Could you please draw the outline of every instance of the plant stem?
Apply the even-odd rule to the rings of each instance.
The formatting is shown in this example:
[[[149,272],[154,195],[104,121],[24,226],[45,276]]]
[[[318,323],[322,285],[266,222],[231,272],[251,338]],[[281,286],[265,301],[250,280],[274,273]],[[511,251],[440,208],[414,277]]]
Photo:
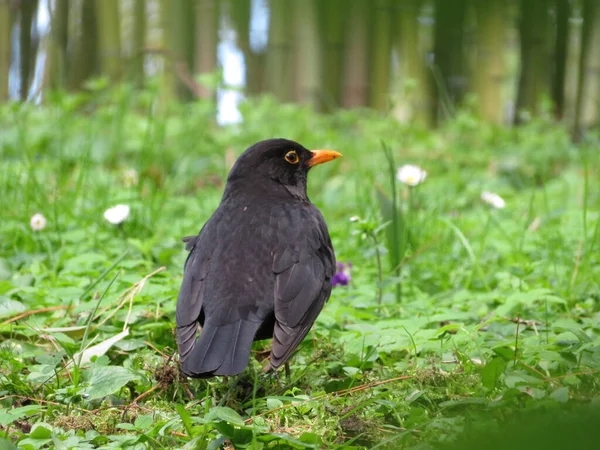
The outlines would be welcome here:
[[[392,204],[392,241],[390,250],[392,258],[393,275],[395,275],[398,279],[396,286],[396,301],[401,303],[402,293],[402,289],[400,280],[401,276],[401,260],[403,256],[403,251],[404,245],[401,246],[399,232],[400,214],[398,205],[396,184],[395,163],[393,152],[383,140],[381,143],[388,165],[391,188]]]
[[[378,241],[375,233],[371,231],[370,236],[375,246],[375,251],[377,260],[378,278],[377,296],[378,304],[381,305],[382,301],[383,294],[382,289],[383,279],[381,257]]]

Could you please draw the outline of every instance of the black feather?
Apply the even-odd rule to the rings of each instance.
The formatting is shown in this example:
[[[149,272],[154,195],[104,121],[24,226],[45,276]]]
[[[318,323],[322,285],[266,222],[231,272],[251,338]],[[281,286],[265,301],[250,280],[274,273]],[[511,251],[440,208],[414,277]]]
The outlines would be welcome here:
[[[306,176],[311,152],[294,142],[279,139],[260,142],[247,150],[238,160],[230,173],[221,204],[196,237],[183,238],[189,252],[177,304],[177,340],[184,374],[193,377],[239,374],[247,366],[253,340],[274,336],[270,367],[277,368],[287,360],[308,332],[331,293],[331,280],[335,271],[335,257],[324,219],[316,207],[310,203],[306,194]],[[285,154],[291,150],[296,151],[301,161],[295,166],[285,161]],[[196,341],[198,325],[202,325],[200,336]]]

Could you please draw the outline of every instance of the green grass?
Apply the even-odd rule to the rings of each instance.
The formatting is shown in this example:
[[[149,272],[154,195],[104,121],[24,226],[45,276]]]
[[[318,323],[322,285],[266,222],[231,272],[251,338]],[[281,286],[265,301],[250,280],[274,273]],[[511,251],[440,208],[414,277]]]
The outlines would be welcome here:
[[[163,105],[152,89],[136,95],[124,86],[113,90],[50,98],[46,107],[13,104],[0,106],[0,438],[24,448],[217,448],[231,444],[237,448],[432,448],[456,444],[457,448],[477,448],[476,437],[528,419],[514,418],[514,414],[575,414],[600,402],[600,202],[598,136],[574,146],[564,128],[542,118],[515,130],[489,127],[465,112],[435,132],[409,127],[368,111],[342,112],[327,117],[266,98],[244,104],[244,125],[221,128],[214,123],[214,104]],[[353,263],[351,286],[337,287],[312,331],[291,361],[291,378],[264,376],[262,359],[269,342],[257,343],[249,368],[238,379],[184,380],[178,370],[173,331],[175,304],[186,253],[179,238],[196,233],[218,204],[229,165],[249,144],[270,137],[288,137],[310,147],[341,150],[345,158],[311,171],[308,193],[326,217],[339,261]],[[392,151],[396,165],[415,163],[429,171],[426,181],[411,190],[397,182],[396,216],[390,216],[391,185],[384,145]],[[103,220],[104,210],[121,202],[131,207],[131,217],[120,227]],[[494,210],[479,200],[483,190],[496,192],[506,199],[506,209]],[[35,232],[28,226],[31,215],[40,212],[49,220],[46,229]],[[139,184],[127,187],[123,173],[131,168],[139,172]],[[402,250],[390,253],[389,243],[401,239]],[[390,231],[393,222],[404,227],[396,237]],[[399,273],[391,266],[394,259],[402,261]],[[472,438],[473,447],[459,443]],[[1,439],[0,448],[12,448]]]

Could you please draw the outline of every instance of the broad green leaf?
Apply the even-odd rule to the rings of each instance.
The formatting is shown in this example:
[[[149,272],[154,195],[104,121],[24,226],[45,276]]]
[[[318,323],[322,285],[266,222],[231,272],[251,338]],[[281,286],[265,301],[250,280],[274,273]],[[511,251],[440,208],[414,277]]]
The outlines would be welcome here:
[[[7,280],[11,278],[12,272],[9,265],[6,260],[7,259],[1,258],[0,259],[0,280]]]
[[[213,425],[222,435],[227,437],[231,439],[235,436],[235,428],[229,423],[225,421],[215,421],[217,422],[213,422]]]
[[[514,350],[507,347],[497,347],[493,348],[494,353],[503,358],[504,360],[509,361],[513,359],[514,357]]]
[[[567,329],[574,334],[582,343],[588,343],[592,342],[592,338],[589,337],[583,330],[576,328]]]
[[[3,438],[0,438],[0,450],[19,450],[18,447],[8,440]]]
[[[141,415],[136,418],[134,425],[137,428],[141,430],[144,430],[152,426],[153,422],[153,417],[149,415]]]
[[[318,434],[309,432],[305,432],[300,436],[299,440],[302,442],[313,445],[319,448],[321,447],[323,443],[322,439]]]
[[[216,406],[216,407],[211,408],[205,417],[205,421],[213,421],[216,419],[225,421],[231,424],[238,425],[246,425],[240,415],[231,408],[225,407]]]
[[[209,443],[206,447],[207,450],[217,450],[221,449],[223,445],[227,440],[228,438],[224,436],[220,436]],[[191,442],[193,442],[196,444],[193,446],[186,446],[186,448],[194,449],[195,450],[199,448],[203,448],[203,445],[205,445],[205,436],[200,436]]]
[[[504,379],[504,383],[510,388],[521,386],[537,386],[543,384],[544,382],[541,378],[534,377],[524,373],[518,372],[512,372],[510,373],[506,373]]]
[[[6,426],[10,424],[15,420],[20,419],[29,415],[36,414],[44,409],[38,405],[29,405],[25,406],[12,409],[8,409],[0,410],[0,426]]]
[[[27,309],[24,304],[18,301],[11,299],[7,297],[0,297],[0,317],[10,315],[17,314],[23,312]]]
[[[130,351],[135,350],[139,348],[144,348],[147,346],[145,342],[141,339],[128,339],[126,340],[122,340],[114,344],[115,346],[116,347],[124,351]]]
[[[44,447],[47,444],[52,442],[52,438],[42,439],[34,439],[29,437],[19,441],[19,447],[22,448],[29,450],[30,448],[37,449]]]
[[[49,365],[42,364],[38,365],[32,365],[30,368],[30,372],[26,378],[28,381],[37,382],[44,382],[55,376],[56,370],[56,365]]]
[[[481,372],[482,383],[486,388],[491,389],[496,387],[501,376],[507,363],[503,358],[499,357],[495,357],[484,366]]]
[[[267,409],[272,410],[280,407],[283,406],[283,402],[281,400],[273,398],[267,398],[266,402],[267,408]]]
[[[522,292],[516,292],[512,294],[505,300],[504,304],[499,306],[496,310],[496,315],[501,316],[509,316],[519,307],[532,307],[535,303],[542,304],[546,303],[551,304],[566,304],[565,300],[555,295],[552,290],[544,288],[540,288]]]
[[[129,382],[138,377],[124,367],[116,366],[95,366],[90,369],[88,381],[89,385],[85,392],[89,395],[88,400],[92,400],[104,397],[112,394],[118,391]]]
[[[33,426],[28,436],[33,439],[48,439],[52,437],[52,429],[50,425],[43,423],[37,423],[33,425]]]

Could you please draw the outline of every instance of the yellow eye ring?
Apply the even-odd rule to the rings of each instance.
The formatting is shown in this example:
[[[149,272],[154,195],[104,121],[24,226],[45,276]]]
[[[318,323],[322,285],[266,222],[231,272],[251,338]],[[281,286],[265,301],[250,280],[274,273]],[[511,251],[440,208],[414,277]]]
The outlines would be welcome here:
[[[286,161],[291,164],[296,164],[298,163],[300,159],[296,151],[294,150],[293,150],[286,153],[285,158]]]

